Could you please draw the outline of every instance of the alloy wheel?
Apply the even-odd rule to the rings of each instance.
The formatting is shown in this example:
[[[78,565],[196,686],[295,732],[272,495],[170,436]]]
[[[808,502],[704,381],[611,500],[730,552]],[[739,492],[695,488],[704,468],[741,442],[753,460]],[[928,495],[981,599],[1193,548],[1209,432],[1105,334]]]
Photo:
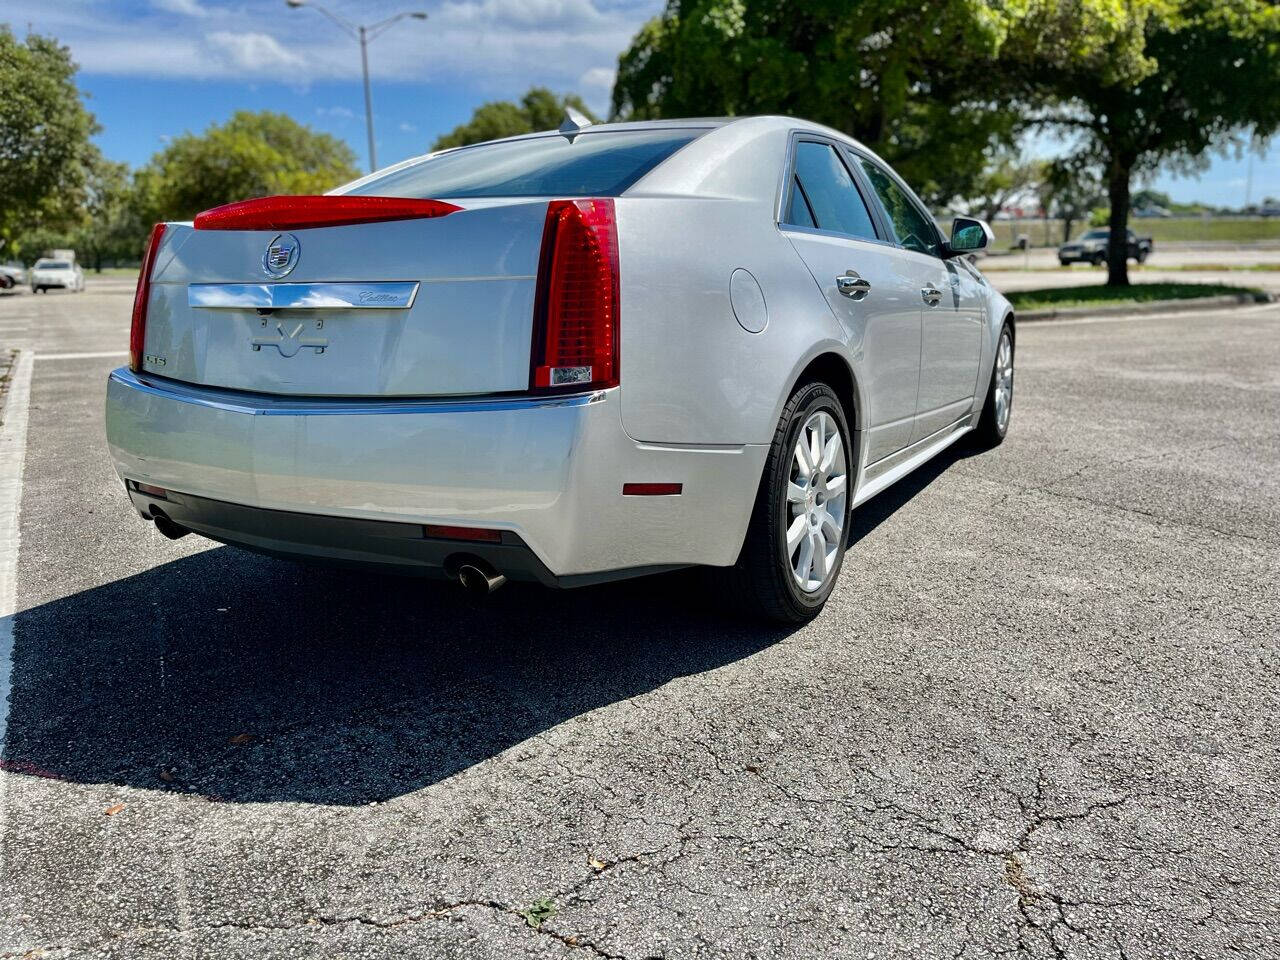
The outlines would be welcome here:
[[[1002,332],[997,352],[995,378],[995,412],[997,429],[1003,434],[1007,428],[1011,411],[1013,383],[1013,352],[1010,334],[1007,329]]]
[[[800,431],[794,447],[787,491],[788,508],[784,514],[786,549],[793,576],[800,590],[813,594],[822,588],[837,565],[847,513],[848,476],[847,459],[840,431],[833,416],[827,410],[818,410],[809,417]]]

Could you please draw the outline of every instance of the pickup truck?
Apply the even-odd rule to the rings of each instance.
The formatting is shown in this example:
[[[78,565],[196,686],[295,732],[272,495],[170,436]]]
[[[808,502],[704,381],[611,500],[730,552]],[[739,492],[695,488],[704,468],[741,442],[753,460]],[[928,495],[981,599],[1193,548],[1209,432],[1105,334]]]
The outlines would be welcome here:
[[[1057,253],[1061,266],[1067,266],[1074,262],[1084,262],[1098,265],[1106,262],[1108,253],[1109,228],[1090,229],[1076,240],[1061,245]],[[1127,231],[1128,243],[1128,257],[1142,264],[1153,251],[1153,240],[1149,237],[1138,237],[1131,229]]]

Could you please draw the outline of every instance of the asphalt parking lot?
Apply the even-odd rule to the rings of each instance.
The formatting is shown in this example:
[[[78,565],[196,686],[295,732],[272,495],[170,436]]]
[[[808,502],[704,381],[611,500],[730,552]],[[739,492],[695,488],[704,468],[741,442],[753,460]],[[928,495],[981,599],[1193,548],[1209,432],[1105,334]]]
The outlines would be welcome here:
[[[516,584],[477,604],[446,585],[311,569],[190,538],[171,543],[136,518],[119,488],[101,437],[104,376],[123,359],[132,285],[90,280],[89,293],[0,296],[0,344],[31,351],[9,704],[0,786],[0,958],[448,957],[1143,958],[1280,957],[1280,305],[1110,321],[1027,324],[1019,330],[1013,432],[997,451],[953,450],[858,511],[841,584],[821,619],[790,633],[733,619],[687,574],[559,594]],[[17,546],[0,535],[0,576]],[[20,361],[9,399],[28,396]]]

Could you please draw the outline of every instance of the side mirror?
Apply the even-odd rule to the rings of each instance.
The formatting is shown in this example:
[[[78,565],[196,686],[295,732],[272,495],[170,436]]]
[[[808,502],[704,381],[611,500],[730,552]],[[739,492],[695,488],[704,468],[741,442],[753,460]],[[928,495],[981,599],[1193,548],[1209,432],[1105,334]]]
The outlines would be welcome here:
[[[993,232],[986,222],[975,218],[959,217],[953,221],[951,236],[947,246],[950,256],[958,256],[991,246],[995,239]]]

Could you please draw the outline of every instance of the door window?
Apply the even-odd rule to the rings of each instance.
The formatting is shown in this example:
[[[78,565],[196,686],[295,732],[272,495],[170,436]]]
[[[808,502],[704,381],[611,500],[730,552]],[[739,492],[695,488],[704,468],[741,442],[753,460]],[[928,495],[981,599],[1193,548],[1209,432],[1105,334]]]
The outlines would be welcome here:
[[[940,256],[940,237],[935,223],[905,191],[878,165],[866,158],[859,156],[858,160],[888,216],[897,241],[906,249],[936,256]]]
[[[801,140],[796,146],[794,182],[786,222],[798,226],[814,227],[864,239],[877,240],[870,213],[846,167],[834,148],[828,144]]]

